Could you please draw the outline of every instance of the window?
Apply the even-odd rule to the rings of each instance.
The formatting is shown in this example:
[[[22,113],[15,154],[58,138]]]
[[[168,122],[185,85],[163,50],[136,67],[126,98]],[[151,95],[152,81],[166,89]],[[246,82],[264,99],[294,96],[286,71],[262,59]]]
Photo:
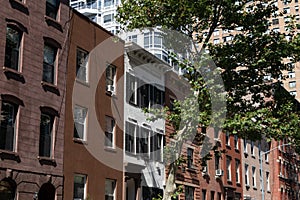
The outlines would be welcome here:
[[[116,67],[112,65],[108,65],[106,69],[106,91],[109,92],[113,93],[115,89],[115,81],[116,71]]]
[[[249,165],[247,164],[245,164],[245,185],[248,186],[249,186]]]
[[[206,190],[202,190],[202,200],[206,200]]]
[[[194,188],[189,186],[185,186],[185,200],[194,200]]]
[[[231,157],[227,156],[226,157],[226,163],[227,177],[227,181],[231,181]]]
[[[284,14],[289,14],[290,13],[290,9],[291,8],[287,7],[282,10],[284,10]]]
[[[84,49],[77,48],[76,71],[76,78],[84,82],[88,82],[88,67],[87,69],[88,55],[89,55],[87,51],[83,50]]]
[[[128,36],[128,41],[131,41],[137,43],[137,35],[130,35],[132,36]]]
[[[115,192],[116,184],[116,180],[108,179],[106,179],[105,182],[105,200],[115,200]]]
[[[272,24],[274,25],[278,25],[279,23],[279,19],[272,19]]]
[[[0,126],[0,149],[12,151],[14,150],[15,134],[16,130],[16,121],[18,110],[18,105],[6,101],[2,101],[1,105]]]
[[[240,183],[240,161],[239,160],[235,160],[235,164],[236,176],[236,183]]]
[[[86,138],[86,124],[87,110],[88,112],[87,108],[85,108],[75,105],[74,108],[74,138],[81,139],[81,140],[85,140]]]
[[[255,142],[251,141],[251,148],[250,149],[252,157],[253,156],[255,155],[254,148],[254,143]]]
[[[105,142],[105,146],[114,148],[114,140],[115,140],[114,138],[115,120],[112,118],[108,116],[105,117],[106,121],[106,127],[105,136],[106,134]]]
[[[192,168],[193,166],[193,149],[192,148],[188,148],[187,151],[187,166],[188,168]]]
[[[216,155],[215,158],[215,170],[220,169],[220,164],[219,166],[220,161],[219,163],[220,160],[220,157]]]
[[[213,200],[214,200],[215,192],[213,191],[211,191],[211,194],[210,199]]]
[[[12,26],[8,26],[6,29],[6,37],[5,56],[5,67],[7,67],[15,70],[19,70],[20,45],[21,43],[22,36],[22,32],[18,30]]]
[[[290,91],[290,94],[294,96],[297,96],[297,92],[295,91]]]
[[[148,32],[144,34],[144,47],[147,48],[152,47],[152,32]]]
[[[137,125],[135,124],[131,124],[133,123],[126,122],[125,139],[125,151],[130,153],[134,153],[135,151],[134,144],[134,140],[137,134],[136,133],[137,129]]]
[[[161,154],[162,154],[161,149],[162,151],[162,143],[163,135],[159,133],[156,132],[155,134],[150,137],[150,147],[151,159],[157,161],[159,161],[160,162],[162,157]]]
[[[138,80],[137,78],[133,76],[128,73],[127,74],[127,87],[126,87],[128,91],[126,91],[127,99],[126,103],[127,102],[129,102],[131,104],[136,105],[138,104],[137,93],[137,88]]]
[[[220,40],[218,39],[214,39],[213,42],[213,44],[219,44],[220,42]]]
[[[104,7],[112,6],[114,3],[114,1],[112,0],[104,0]]]
[[[160,33],[158,32],[154,32],[154,47],[158,48],[162,48],[163,46],[163,39]]]
[[[114,14],[107,14],[109,15],[104,15],[103,20],[104,23],[112,22],[114,19]]]
[[[243,140],[244,148],[244,153],[248,153],[247,147],[247,143],[246,139]]]
[[[219,34],[219,30],[214,30],[213,34],[214,36],[218,36]]]
[[[39,150],[39,156],[46,157],[50,157],[51,155],[52,139],[52,135],[54,120],[54,116],[53,116],[49,114],[41,112],[40,127],[40,131]]]
[[[269,172],[266,172],[266,179],[267,191],[270,191],[270,177],[269,174],[270,176]]]
[[[228,132],[226,132],[225,135],[226,139],[225,137],[226,141],[226,145],[229,146],[230,146],[230,136]]]
[[[146,128],[142,127],[140,129],[140,133],[138,139],[137,137],[136,146],[136,152],[138,153],[142,153],[146,154],[145,156],[149,155],[148,154],[148,139],[150,134],[150,130]]]
[[[73,196],[73,200],[82,200],[86,199],[86,182],[87,178],[86,175],[75,174],[74,177],[74,187]]]
[[[216,200],[221,200],[222,196],[222,194],[218,192],[218,199]]]
[[[299,12],[299,6],[295,6],[295,12]]]
[[[265,153],[265,161],[268,162],[269,162],[269,155],[268,157],[269,153]]]
[[[57,48],[55,48],[46,44],[45,43],[44,50],[44,54],[43,71],[43,76],[42,80],[49,83],[53,84],[54,83],[55,65],[57,50]]]
[[[289,72],[288,73],[288,78],[295,78],[295,72],[293,71]]]
[[[61,1],[58,0],[46,0],[46,14],[47,16],[52,18],[55,19],[57,18],[57,14],[59,6],[59,2]]]
[[[234,135],[234,143],[235,149],[239,149],[238,138],[238,136],[236,135]]]
[[[290,81],[289,84],[290,89],[291,88],[295,88],[296,86],[296,81]]]
[[[252,184],[255,189],[256,187],[256,169],[253,165],[252,167]]]

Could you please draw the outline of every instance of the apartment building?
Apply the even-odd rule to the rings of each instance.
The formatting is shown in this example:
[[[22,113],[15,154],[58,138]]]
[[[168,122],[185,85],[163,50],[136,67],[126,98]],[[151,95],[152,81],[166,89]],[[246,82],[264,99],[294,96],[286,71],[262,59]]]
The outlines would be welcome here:
[[[125,78],[126,82],[125,89],[124,121],[125,130],[124,143],[124,166],[125,174],[124,191],[126,200],[146,200],[159,197],[158,195],[162,196],[165,182],[165,169],[163,161],[163,152],[165,133],[165,119],[160,119],[153,121],[147,120],[152,114],[145,114],[143,108],[158,108],[164,106],[165,85],[165,72],[171,68],[152,54],[139,46],[135,43],[130,42],[125,45]]]
[[[281,141],[272,141],[270,149],[272,150],[270,153],[270,160],[269,160],[271,167],[270,166],[271,172],[271,177],[273,177],[270,188],[271,188],[272,199],[277,200],[296,200],[300,198],[300,192],[299,194],[300,184],[300,179],[299,163],[300,165],[299,159],[299,155],[295,153],[295,150],[290,146],[289,146],[287,140]]]
[[[241,166],[243,168],[242,173],[242,177],[244,177],[243,182],[243,194],[245,200],[258,199],[262,199],[262,195],[263,195],[266,200],[272,200],[272,194],[271,194],[273,186],[272,185],[274,179],[273,176],[273,172],[272,167],[270,163],[272,163],[273,159],[268,152],[270,149],[270,143],[268,143],[264,140],[258,141],[241,140],[242,147],[241,150],[242,161]],[[264,194],[262,192],[262,183],[261,176],[263,173],[263,184]]]
[[[109,32],[90,20],[86,17],[75,10],[71,10],[70,23],[70,43],[68,55],[68,70],[67,79],[65,127],[64,176],[64,199],[100,199],[123,199],[123,128],[124,102],[123,84],[124,64],[124,43],[116,38]]]
[[[1,65],[0,80],[0,107],[1,111],[0,124],[0,199],[11,200],[43,199],[48,200],[63,199],[63,162],[65,113],[64,108],[65,97],[67,53],[68,49],[66,43],[68,39],[69,2],[65,0],[58,1],[44,0],[38,2],[31,0],[10,0],[1,2],[0,13],[0,61]]]

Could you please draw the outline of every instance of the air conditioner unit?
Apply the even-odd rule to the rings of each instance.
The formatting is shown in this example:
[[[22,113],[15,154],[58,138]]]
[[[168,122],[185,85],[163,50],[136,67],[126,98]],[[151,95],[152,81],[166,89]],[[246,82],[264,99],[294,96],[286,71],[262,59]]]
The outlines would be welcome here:
[[[114,86],[112,85],[108,85],[107,88],[107,92],[113,93],[114,91]]]
[[[221,169],[217,169],[216,172],[216,176],[223,176],[223,170]]]

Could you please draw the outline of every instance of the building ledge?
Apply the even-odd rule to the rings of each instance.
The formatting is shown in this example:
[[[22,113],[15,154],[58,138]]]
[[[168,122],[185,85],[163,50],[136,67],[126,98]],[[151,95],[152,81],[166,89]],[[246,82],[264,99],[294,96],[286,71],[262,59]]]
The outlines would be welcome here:
[[[10,3],[12,8],[20,11],[21,12],[22,12],[27,15],[29,15],[29,11],[27,5],[26,5],[22,2],[15,0],[9,0]]]
[[[20,72],[11,68],[3,66],[3,71],[7,79],[13,79],[22,83],[25,83],[25,80],[23,74]]]
[[[57,165],[55,159],[47,157],[41,156],[39,156],[37,157],[41,165],[50,165],[56,167]]]
[[[52,26],[53,27],[61,32],[63,32],[62,26],[59,22],[52,18],[47,16],[45,16],[45,20],[48,26]]]
[[[19,163],[20,162],[21,162],[19,155],[17,152],[6,150],[0,150],[0,156],[1,160],[13,160]]]
[[[86,145],[88,144],[87,141],[84,140],[79,138],[73,138],[73,142],[76,143]]]
[[[41,84],[44,90],[45,91],[47,92],[48,91],[53,93],[57,95],[58,96],[60,96],[60,94],[59,90],[57,86],[51,83],[45,82],[46,81],[41,81]]]

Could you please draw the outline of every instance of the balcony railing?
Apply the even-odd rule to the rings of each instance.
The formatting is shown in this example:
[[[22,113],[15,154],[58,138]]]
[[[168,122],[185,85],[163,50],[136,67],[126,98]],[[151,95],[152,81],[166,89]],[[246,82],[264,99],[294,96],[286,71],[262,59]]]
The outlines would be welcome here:
[[[78,10],[85,9],[98,9],[100,11],[101,6],[97,7],[97,1],[93,2],[85,3],[84,2],[80,2],[72,5],[72,7]]]

